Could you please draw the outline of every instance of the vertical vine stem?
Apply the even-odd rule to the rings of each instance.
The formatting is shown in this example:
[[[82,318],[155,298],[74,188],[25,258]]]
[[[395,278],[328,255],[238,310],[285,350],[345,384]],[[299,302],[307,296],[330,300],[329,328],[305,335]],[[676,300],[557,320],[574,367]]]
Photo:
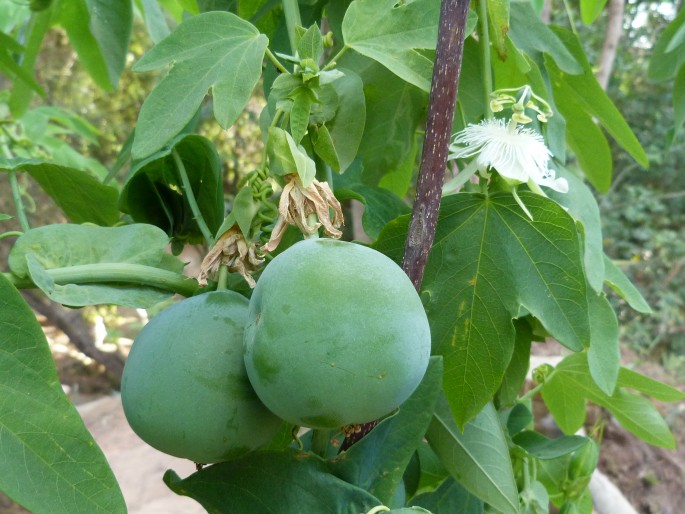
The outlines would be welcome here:
[[[211,247],[214,245],[214,237],[207,225],[197,203],[185,166],[181,158],[176,149],[172,149],[172,156],[177,167],[181,181],[183,190],[185,194],[190,208],[201,232],[208,246]]]
[[[416,194],[406,242],[403,263],[403,269],[418,291],[420,288],[428,256],[434,240],[455,107],[469,5],[469,0],[442,0],[441,5],[439,27],[423,151],[417,184]],[[346,450],[373,429],[377,420],[360,426],[360,430],[348,436],[341,446],[341,451]]]
[[[302,25],[299,8],[298,0],[283,0],[283,4],[284,14],[286,21],[287,30],[292,52],[294,56],[297,51],[297,46],[295,42],[295,28]]]
[[[15,205],[18,221],[23,232],[29,231],[30,227],[21,196],[21,192],[19,186],[16,171],[8,171],[8,177],[12,192],[13,200]]]
[[[417,185],[416,195],[406,241],[403,262],[403,267],[416,289],[420,289],[427,260],[434,240],[440,203],[459,80],[469,4],[469,0],[442,0],[441,6],[437,46],[428,111],[425,137]]]

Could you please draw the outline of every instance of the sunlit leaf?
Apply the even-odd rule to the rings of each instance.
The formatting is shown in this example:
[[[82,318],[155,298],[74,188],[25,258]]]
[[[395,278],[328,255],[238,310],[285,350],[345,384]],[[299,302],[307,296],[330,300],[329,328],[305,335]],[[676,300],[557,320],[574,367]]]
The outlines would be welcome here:
[[[122,494],[103,454],[84,425],[78,413],[62,389],[47,341],[41,327],[32,311],[15,288],[0,273],[0,389],[2,393],[0,404],[0,490],[33,512],[48,512],[58,514],[125,513],[126,508]]]
[[[634,309],[640,313],[650,314],[652,311],[643,296],[623,272],[611,259],[605,255],[604,257],[605,279],[606,283]]]
[[[464,428],[463,432],[459,429],[452,418],[449,406],[445,398],[441,397],[438,401],[434,418],[426,435],[429,443],[439,457],[442,463],[457,481],[471,493],[505,514],[518,514],[518,494],[506,439],[496,411],[490,403],[472,420]]]
[[[247,103],[262,72],[262,62],[268,40],[253,25],[228,12],[212,11],[188,18],[167,37],[146,54],[134,67],[135,71],[149,71],[172,65],[171,70],[145,100],[138,121],[132,152],[135,158],[143,158],[158,150],[190,121],[211,87],[213,95],[214,114],[221,127],[227,128],[233,123]]]

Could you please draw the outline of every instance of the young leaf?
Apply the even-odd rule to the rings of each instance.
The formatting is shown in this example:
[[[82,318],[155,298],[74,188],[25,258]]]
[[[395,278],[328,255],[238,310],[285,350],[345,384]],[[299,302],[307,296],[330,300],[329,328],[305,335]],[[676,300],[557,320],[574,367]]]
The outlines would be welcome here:
[[[100,225],[109,226],[116,224],[119,220],[119,212],[117,206],[118,192],[115,188],[104,185],[94,178],[89,173],[76,169],[37,160],[25,161],[14,159],[0,165],[0,170],[13,170],[27,172],[55,202],[73,223],[92,223]]]
[[[61,2],[58,10],[59,22],[66,31],[72,45],[78,54],[80,61],[98,86],[106,90],[114,90],[125,65],[133,19],[132,4],[129,0],[73,0]]]
[[[533,222],[524,214],[510,193],[497,193],[486,196],[469,192],[443,197],[434,245],[424,276],[422,292],[428,299],[426,306],[431,328],[434,354],[444,355],[445,363],[444,389],[460,427],[483,408],[498,388],[513,352],[515,333],[511,320],[524,308],[539,320],[548,332],[572,350],[580,351],[590,340],[585,281],[581,261],[581,252],[574,220],[555,201],[522,191],[519,195],[533,215]],[[382,232],[374,247],[384,253],[397,254],[397,246],[404,243],[401,225],[397,222]]]
[[[270,172],[276,175],[286,175],[296,172],[304,186],[307,187],[315,177],[316,171],[316,166],[314,162],[302,147],[296,144],[292,136],[287,132],[277,127],[269,127],[268,131],[267,150],[269,156]]]
[[[325,124],[320,126],[315,126],[311,134],[312,145],[315,152],[326,164],[336,171],[340,171],[340,164],[339,159],[328,129]]]
[[[183,163],[195,198],[203,218],[212,234],[216,233],[222,222],[224,216],[222,174],[220,158],[212,142],[202,136],[196,135],[184,135],[173,140],[167,148],[135,164],[119,198],[119,207],[121,211],[130,214],[134,221],[158,226],[178,242],[196,242],[203,241],[203,236],[188,202],[187,195],[184,191],[177,164],[171,152],[176,152]]]
[[[239,460],[212,465],[183,479],[170,470],[165,473],[164,481],[171,490],[180,495],[188,496],[196,500],[209,512],[232,514],[253,514],[257,512],[287,513],[291,512],[345,514],[349,513],[366,512],[382,503],[366,491],[341,480],[328,472],[326,462],[314,454],[289,450],[280,452],[263,451],[251,454]]]
[[[182,286],[186,295],[190,296],[196,287],[195,281],[182,277],[183,263],[165,252],[169,241],[165,233],[152,225],[132,225],[117,227],[98,227],[83,225],[60,224],[43,226],[26,232],[17,240],[10,253],[8,261],[12,273],[21,278],[29,278],[54,301],[71,306],[80,306],[108,303],[139,308],[147,308],[168,298],[173,294],[172,290],[153,285],[155,276],[161,276],[165,282],[173,282]],[[118,270],[106,283],[97,278],[98,273],[114,269]],[[126,271],[138,271],[136,281],[131,281]],[[73,269],[80,270],[79,274],[74,274]]]
[[[8,220],[13,218],[14,217],[3,213],[0,213],[0,221]]]
[[[604,255],[605,273],[605,282],[635,310],[649,315],[652,311],[643,296],[626,276],[614,263],[610,258]]]
[[[125,513],[126,508],[122,494],[104,456],[85,427],[78,413],[62,390],[45,336],[33,313],[16,289],[0,273],[0,386],[2,390],[0,409],[2,432],[0,439],[0,490],[33,512],[48,512],[58,514]]]
[[[587,353],[589,371],[596,385],[607,395],[612,395],[615,389],[620,367],[620,352],[618,334],[618,322],[613,308],[604,294],[597,295],[589,288],[588,293],[588,305],[590,316],[591,338],[590,346]]]
[[[378,498],[383,503],[388,504],[392,497],[414,452],[421,442],[432,418],[433,407],[440,393],[442,374],[442,358],[432,357],[425,375],[420,385],[412,395],[400,408],[399,413],[382,421],[365,437],[339,456],[331,460],[330,465],[331,472],[347,482],[365,489]]]
[[[146,54],[134,67],[135,71],[149,71],[173,64],[167,76],[161,81],[144,102],[138,121],[132,152],[134,157],[138,159],[148,156],[159,149],[191,120],[211,87],[213,94],[215,117],[222,127],[227,128],[233,123],[247,103],[262,72],[262,62],[268,40],[253,25],[228,12],[212,11],[189,18],[181,24],[167,37]]]
[[[453,419],[446,399],[442,395],[438,400],[434,417],[426,436],[430,445],[439,457],[442,463],[457,481],[472,494],[505,514],[518,514],[518,493],[505,436],[496,411],[491,404],[487,404],[483,410],[460,431]]]
[[[577,36],[570,31],[553,25],[552,29],[568,50],[582,67],[582,73],[574,75],[563,74],[563,69],[550,59],[545,59],[545,65],[552,78],[555,99],[567,95],[578,103],[588,115],[594,116],[621,147],[625,149],[637,163],[644,167],[648,167],[649,163],[645,152],[641,145],[621,114],[598,83]]]
[[[300,59],[309,59],[316,63],[318,63],[323,53],[323,41],[319,27],[315,24],[306,30],[299,40],[297,48]]]
[[[394,0],[354,0],[347,9],[342,26],[343,37],[346,45],[362,54],[375,60],[406,81],[427,92],[430,88],[433,62],[418,50],[436,48],[440,2],[436,0],[419,0],[409,3],[398,3]]]
[[[649,444],[667,448],[674,448],[675,441],[665,421],[650,401],[640,395],[629,393],[620,387],[610,396],[601,391],[590,378],[590,374],[586,353],[581,352],[567,357],[557,366],[554,373],[544,385],[542,392],[543,398],[559,427],[567,434],[575,433],[585,420],[585,399],[609,410],[623,426],[627,430]]]
[[[300,143],[306,132],[308,127],[311,108],[317,99],[312,90],[306,86],[300,86],[289,94],[289,98],[293,101],[290,112],[290,124],[292,136],[296,144]]]
[[[449,477],[434,491],[420,494],[411,499],[409,503],[412,506],[419,506],[429,510],[432,514],[482,514],[484,510],[483,502],[469,492],[453,478]]]

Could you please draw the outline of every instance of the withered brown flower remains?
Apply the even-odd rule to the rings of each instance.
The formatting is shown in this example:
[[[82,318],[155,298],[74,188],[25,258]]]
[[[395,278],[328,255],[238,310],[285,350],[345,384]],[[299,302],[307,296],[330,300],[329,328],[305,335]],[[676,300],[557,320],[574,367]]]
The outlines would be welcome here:
[[[298,175],[293,174],[286,176],[287,182],[280,197],[279,206],[279,215],[268,243],[262,247],[262,251],[269,252],[274,250],[280,242],[288,225],[295,225],[306,235],[314,234],[323,225],[326,236],[338,239],[343,233],[338,229],[343,223],[343,216],[340,204],[336,198],[327,182],[320,182],[314,179],[308,187],[304,187]],[[318,218],[318,222],[312,222],[309,218],[313,213]],[[329,209],[333,212],[332,219]]]
[[[257,284],[251,275],[264,262],[264,258],[257,255],[255,244],[246,240],[238,227],[234,225],[218,239],[216,243],[202,261],[198,282],[201,287],[206,287],[208,275],[216,273],[221,265],[226,265],[229,270],[240,273],[252,288]]]

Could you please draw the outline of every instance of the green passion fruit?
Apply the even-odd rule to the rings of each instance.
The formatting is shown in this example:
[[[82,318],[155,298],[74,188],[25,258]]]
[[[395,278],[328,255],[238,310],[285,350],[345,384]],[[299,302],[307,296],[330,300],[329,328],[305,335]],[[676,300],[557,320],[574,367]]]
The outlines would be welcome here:
[[[405,273],[391,260],[379,252],[357,244],[329,239],[311,239],[297,243],[275,258],[263,272],[251,297],[245,333],[245,360],[248,376],[260,399],[271,411],[290,423],[316,428],[330,428],[368,422],[388,414],[406,400],[420,383],[428,364],[431,346],[429,325],[420,298]]]
[[[282,422],[262,405],[251,386],[245,371],[243,356],[243,332],[249,301],[232,291],[217,291],[186,299],[162,311],[143,328],[134,342],[123,372],[121,395],[125,415],[134,432],[150,445],[163,452],[200,463],[212,463],[236,458],[266,443],[274,436]]]

